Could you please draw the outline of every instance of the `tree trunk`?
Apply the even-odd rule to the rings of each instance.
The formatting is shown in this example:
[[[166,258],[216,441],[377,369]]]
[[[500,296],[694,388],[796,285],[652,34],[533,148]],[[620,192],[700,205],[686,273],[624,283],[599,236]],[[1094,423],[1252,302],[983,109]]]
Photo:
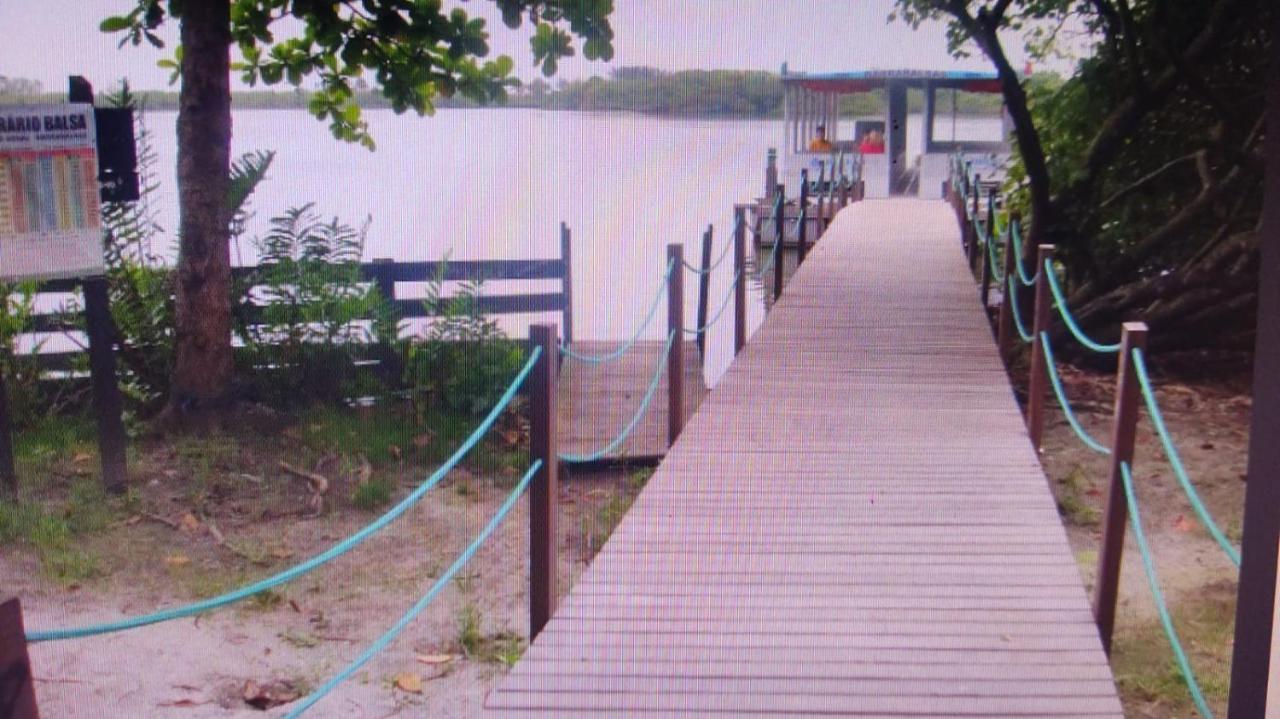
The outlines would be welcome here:
[[[231,344],[229,212],[228,204],[231,127],[231,97],[229,84],[230,0],[203,0],[184,4],[181,20],[181,41],[183,49],[178,120],[178,179],[180,222],[176,309],[175,365],[170,408],[184,413],[223,401],[234,372]]]

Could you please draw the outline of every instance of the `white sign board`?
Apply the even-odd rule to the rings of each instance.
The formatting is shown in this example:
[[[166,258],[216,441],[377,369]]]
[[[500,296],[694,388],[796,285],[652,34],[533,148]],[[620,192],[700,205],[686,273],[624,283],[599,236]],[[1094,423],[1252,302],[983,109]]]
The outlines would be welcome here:
[[[62,278],[88,276],[103,273],[102,235],[93,108],[88,104],[0,107],[0,280]]]

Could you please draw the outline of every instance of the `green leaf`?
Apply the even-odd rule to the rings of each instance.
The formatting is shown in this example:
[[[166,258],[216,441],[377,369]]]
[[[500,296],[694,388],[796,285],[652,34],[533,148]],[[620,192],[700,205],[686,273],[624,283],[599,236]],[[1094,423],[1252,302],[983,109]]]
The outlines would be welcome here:
[[[122,31],[130,28],[132,24],[130,18],[123,16],[113,16],[105,19],[101,22],[99,27],[100,31],[106,33]]]

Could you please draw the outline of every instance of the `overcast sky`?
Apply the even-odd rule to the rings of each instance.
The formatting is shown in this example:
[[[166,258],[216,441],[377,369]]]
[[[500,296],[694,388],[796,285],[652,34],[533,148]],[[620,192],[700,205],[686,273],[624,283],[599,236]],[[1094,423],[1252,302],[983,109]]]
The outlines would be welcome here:
[[[942,24],[927,25],[915,32],[902,22],[886,23],[893,0],[617,0],[613,20],[616,56],[610,64],[578,60],[562,63],[557,77],[572,79],[607,73],[610,66],[645,65],[671,70],[695,68],[778,70],[785,61],[792,70],[811,71],[902,68],[919,69],[991,69],[980,55],[958,62],[947,55]],[[135,0],[0,0],[0,24],[6,39],[0,43],[0,75],[38,79],[48,90],[64,89],[67,75],[84,74],[97,87],[108,87],[127,76],[136,88],[165,88],[169,74],[155,66],[156,60],[171,53],[177,27],[167,25],[161,34],[170,45],[163,52],[148,46],[117,48],[119,36],[102,34],[97,27],[102,18],[127,11]],[[514,32],[497,20],[491,3],[483,0],[445,0],[446,5],[460,5],[473,14],[490,17],[492,55],[509,54],[517,63],[517,74],[526,81],[538,76],[531,66],[528,26]],[[1022,66],[1021,47],[1015,48],[1015,66]]]

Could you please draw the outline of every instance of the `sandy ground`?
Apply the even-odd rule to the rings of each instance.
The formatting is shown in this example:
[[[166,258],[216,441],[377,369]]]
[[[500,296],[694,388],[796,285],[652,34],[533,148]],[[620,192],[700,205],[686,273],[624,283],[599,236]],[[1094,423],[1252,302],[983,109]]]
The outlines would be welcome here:
[[[385,630],[417,599],[499,506],[512,482],[459,473],[396,523],[351,554],[286,587],[273,602],[250,602],[206,615],[97,638],[33,645],[31,652],[43,717],[232,717],[284,716],[287,706],[262,712],[244,703],[245,684],[284,681],[303,691],[318,687]],[[307,521],[291,517],[223,524],[226,543],[219,545],[205,528],[177,529],[144,519],[92,536],[93,549],[108,558],[106,576],[68,587],[46,579],[33,552],[13,545],[0,548],[0,584],[22,597],[29,628],[44,628],[107,620],[180,604],[282,568],[322,550],[364,524],[374,515],[349,508]],[[495,657],[527,637],[527,509],[524,500],[460,576],[399,639],[309,713],[308,717],[474,716],[506,665]],[[1187,466],[1211,511],[1234,542],[1239,538],[1250,406],[1245,386],[1228,381],[1188,383],[1157,375],[1160,401]],[[1175,606],[1208,596],[1233,597],[1235,570],[1199,524],[1169,470],[1149,421],[1140,421],[1136,474],[1144,521],[1170,602]],[[1076,503],[1065,525],[1087,583],[1093,580],[1107,477],[1107,460],[1080,445],[1051,399],[1043,459],[1048,480],[1063,505]],[[566,591],[591,556],[603,506],[625,491],[625,471],[575,477],[562,485],[561,590]],[[1111,435],[1111,377],[1063,368],[1067,390],[1088,431],[1106,443]],[[1154,619],[1155,613],[1131,534],[1126,546],[1118,632]],[[467,656],[460,641],[461,625],[468,612],[478,620],[479,656]],[[1173,716],[1160,705],[1129,697],[1127,707],[1132,716]],[[397,676],[410,687],[420,678],[421,694],[397,686]],[[243,560],[253,553],[265,567]]]
[[[42,717],[241,717],[284,716],[287,705],[265,712],[248,706],[243,698],[246,682],[286,681],[301,689],[317,687],[349,662],[412,605],[500,505],[508,490],[486,479],[470,477],[466,497],[453,484],[441,488],[404,517],[352,553],[287,586],[270,606],[249,602],[209,614],[100,637],[32,645],[31,654]],[[462,573],[400,638],[308,713],[307,717],[474,716],[505,664],[490,657],[467,657],[459,642],[461,622],[467,607],[474,607],[483,643],[499,647],[527,638],[527,500],[523,500]],[[0,562],[0,583],[22,597],[28,628],[59,627],[112,619],[190,601],[189,587],[199,571],[221,571],[207,533],[176,531],[158,524],[111,531],[101,542],[135,542],[148,561],[119,567],[107,578],[70,590],[41,579],[36,558],[6,548]],[[566,590],[592,554],[583,527],[591,534],[597,508],[619,491],[624,474],[617,472],[574,478],[562,486],[561,589]],[[322,551],[372,516],[348,513],[340,517],[265,523],[225,538],[303,557]],[[420,695],[394,685],[401,674],[421,679]],[[161,546],[166,558],[158,563],[148,546]],[[189,557],[192,563],[174,567],[168,557]]]

